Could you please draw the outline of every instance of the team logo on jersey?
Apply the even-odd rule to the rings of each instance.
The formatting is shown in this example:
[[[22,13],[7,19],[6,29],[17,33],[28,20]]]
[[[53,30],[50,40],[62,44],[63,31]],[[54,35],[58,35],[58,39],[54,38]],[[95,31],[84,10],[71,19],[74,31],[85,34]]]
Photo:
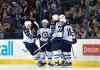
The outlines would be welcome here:
[[[43,32],[42,35],[43,38],[48,38],[48,32]]]

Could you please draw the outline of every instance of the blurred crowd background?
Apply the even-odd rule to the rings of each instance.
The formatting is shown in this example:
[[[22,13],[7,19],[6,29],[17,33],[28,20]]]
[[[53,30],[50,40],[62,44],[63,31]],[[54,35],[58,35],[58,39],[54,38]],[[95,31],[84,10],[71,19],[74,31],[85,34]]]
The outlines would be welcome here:
[[[64,13],[66,15],[66,19],[68,19],[70,23],[73,27],[74,32],[75,31],[77,39],[99,39],[100,37],[100,0],[0,0],[0,39],[22,39],[22,31],[23,21],[28,18],[32,19],[34,21],[36,20],[41,27],[41,20],[45,18],[47,18],[49,21],[51,18],[52,14],[59,14]]]

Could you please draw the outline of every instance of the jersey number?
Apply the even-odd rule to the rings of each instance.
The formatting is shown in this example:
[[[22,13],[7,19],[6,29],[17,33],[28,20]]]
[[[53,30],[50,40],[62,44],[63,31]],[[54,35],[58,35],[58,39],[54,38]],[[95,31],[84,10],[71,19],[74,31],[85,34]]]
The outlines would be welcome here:
[[[63,30],[62,26],[58,26],[58,32],[62,32]]]
[[[73,31],[72,33],[70,28],[67,28],[68,36],[72,36],[72,35]]]

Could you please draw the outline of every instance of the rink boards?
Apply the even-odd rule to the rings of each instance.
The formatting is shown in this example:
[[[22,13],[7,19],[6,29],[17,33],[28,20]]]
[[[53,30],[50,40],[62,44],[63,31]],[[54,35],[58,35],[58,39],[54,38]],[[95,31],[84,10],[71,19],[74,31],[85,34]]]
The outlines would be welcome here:
[[[73,45],[74,55],[72,53],[72,61],[73,59],[72,63],[72,67],[100,67],[100,40],[98,39],[78,39],[78,40],[77,44],[75,44]],[[31,59],[33,58],[32,57],[26,49],[22,41],[23,40],[0,40],[0,64],[36,64],[36,61]]]

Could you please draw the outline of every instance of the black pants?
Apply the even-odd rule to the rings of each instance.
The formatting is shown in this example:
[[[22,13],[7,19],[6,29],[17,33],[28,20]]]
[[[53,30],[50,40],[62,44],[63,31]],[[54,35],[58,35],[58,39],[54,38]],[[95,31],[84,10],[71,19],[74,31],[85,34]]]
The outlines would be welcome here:
[[[54,38],[51,42],[51,49],[52,51],[57,50],[61,50],[61,48],[63,45],[63,39],[59,37]]]
[[[48,42],[40,41],[40,44],[41,46],[45,44],[46,42],[47,44],[42,48],[41,49],[42,52],[46,51],[50,51],[51,49],[50,42]]]
[[[30,43],[24,42],[26,48],[30,53],[32,55],[37,54],[33,52],[35,51],[39,48],[34,44],[36,43]]]
[[[66,40],[64,40],[63,43],[62,49],[61,47],[62,52],[71,52],[72,44],[72,43]]]
[[[50,48],[52,51],[57,50],[62,50],[64,52],[71,52],[72,44],[71,42],[63,39],[59,37],[54,38],[51,42],[51,48]]]

